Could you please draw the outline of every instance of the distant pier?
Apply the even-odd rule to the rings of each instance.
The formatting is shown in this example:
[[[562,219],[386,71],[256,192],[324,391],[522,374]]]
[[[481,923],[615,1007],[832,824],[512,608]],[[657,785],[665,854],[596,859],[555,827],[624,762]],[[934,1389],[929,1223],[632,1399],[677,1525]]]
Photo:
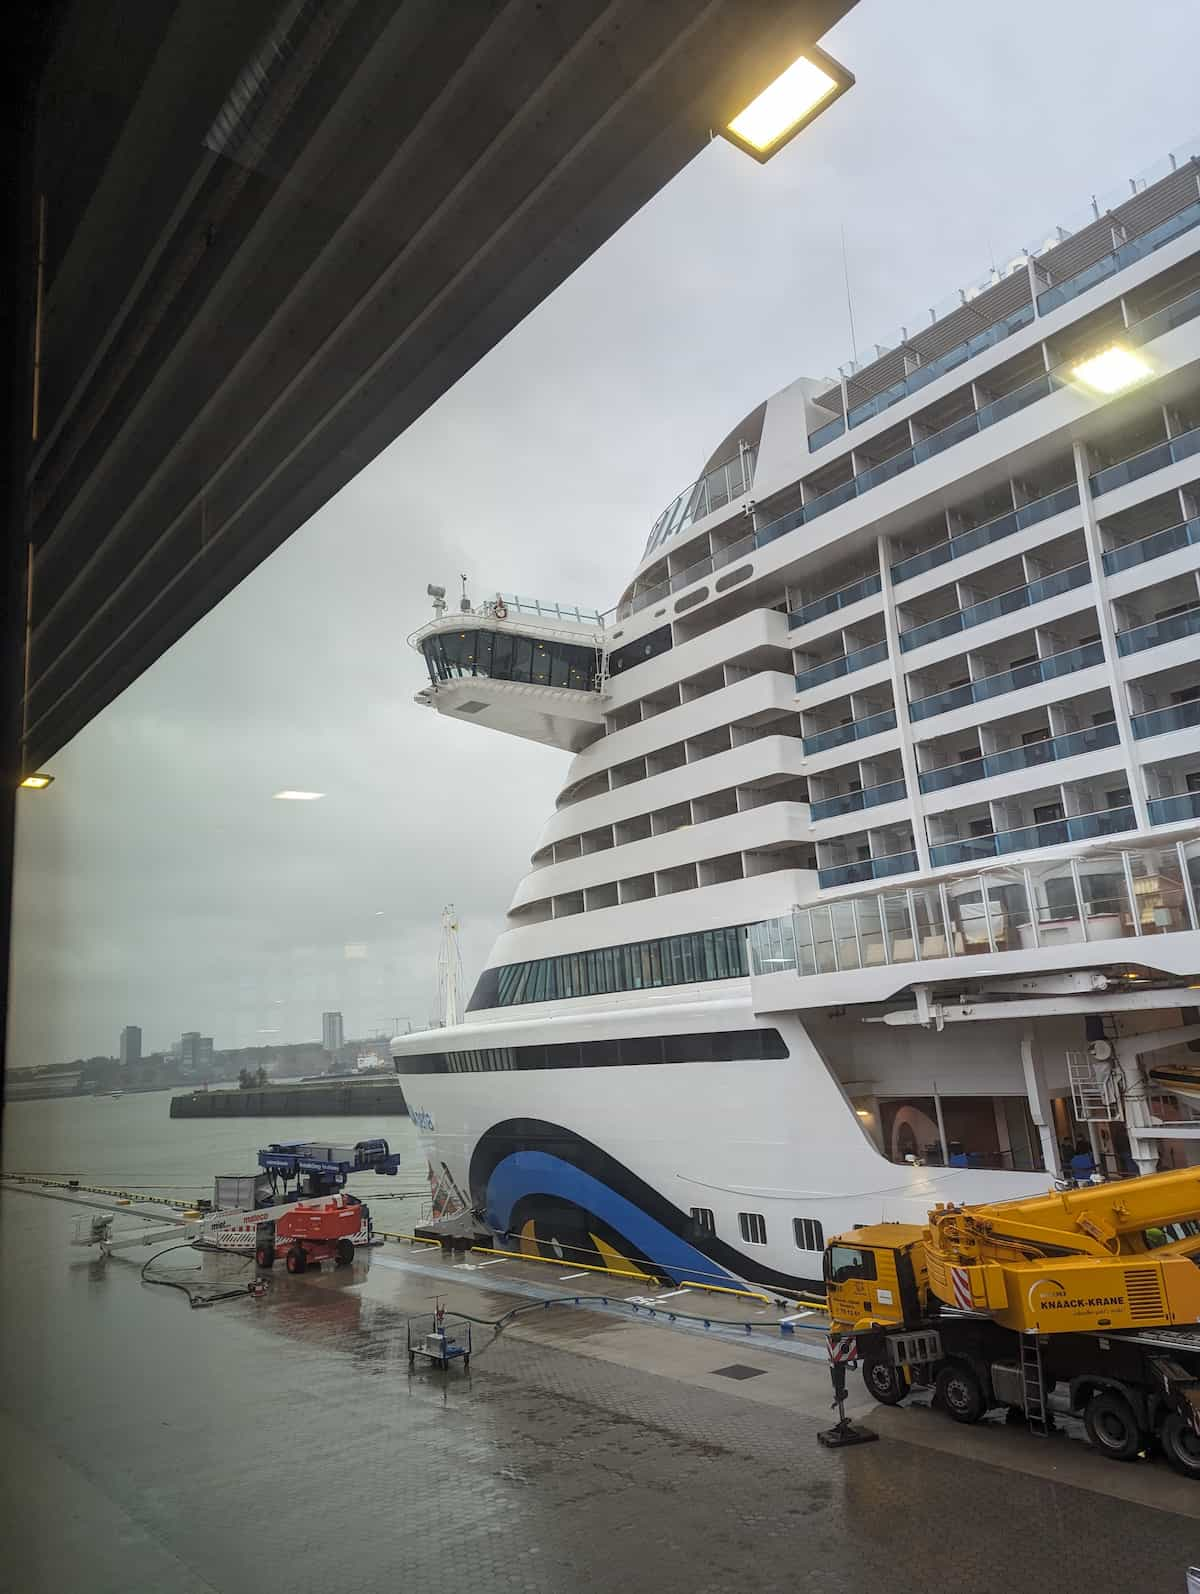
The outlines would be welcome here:
[[[369,1081],[337,1080],[273,1084],[247,1089],[238,1087],[201,1090],[173,1095],[170,1105],[170,1118],[202,1118],[340,1115],[407,1114],[407,1107],[400,1084],[386,1079]]]

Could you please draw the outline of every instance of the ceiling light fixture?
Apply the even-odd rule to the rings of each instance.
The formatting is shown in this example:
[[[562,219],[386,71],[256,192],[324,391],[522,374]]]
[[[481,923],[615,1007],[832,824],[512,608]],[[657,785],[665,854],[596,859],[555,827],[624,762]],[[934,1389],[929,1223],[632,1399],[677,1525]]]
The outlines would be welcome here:
[[[1151,366],[1140,356],[1119,345],[1112,346],[1074,366],[1072,373],[1075,378],[1094,392],[1104,396],[1113,396],[1124,391],[1153,374]]]
[[[748,104],[720,128],[722,135],[762,164],[768,160],[854,83],[853,75],[824,52],[814,46],[809,48]]]
[[[56,777],[43,772],[39,772],[28,775],[18,783],[22,789],[41,790],[50,786]]]
[[[313,801],[323,798],[324,793],[300,790],[284,789],[273,794],[274,799],[290,801]]]

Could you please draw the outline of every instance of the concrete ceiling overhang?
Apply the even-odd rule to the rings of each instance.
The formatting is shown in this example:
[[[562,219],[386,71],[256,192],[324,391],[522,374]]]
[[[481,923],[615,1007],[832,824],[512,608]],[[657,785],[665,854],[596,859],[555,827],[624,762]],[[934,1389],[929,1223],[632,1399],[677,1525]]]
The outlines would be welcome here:
[[[41,82],[33,190],[45,217],[37,420],[23,536],[32,543],[32,620],[22,718],[26,769],[46,760],[467,371],[691,159],[711,133],[849,9],[854,0],[295,0],[271,10],[227,0],[83,0],[66,8]]]

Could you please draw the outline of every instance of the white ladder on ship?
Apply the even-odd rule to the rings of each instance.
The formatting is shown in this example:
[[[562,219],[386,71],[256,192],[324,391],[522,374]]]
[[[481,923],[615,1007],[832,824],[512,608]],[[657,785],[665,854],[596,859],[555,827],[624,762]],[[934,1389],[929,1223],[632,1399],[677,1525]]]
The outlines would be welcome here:
[[[1121,1118],[1116,1072],[1111,1060],[1098,1060],[1080,1052],[1068,1051],[1066,1055],[1068,1077],[1076,1119],[1081,1123],[1115,1122]]]

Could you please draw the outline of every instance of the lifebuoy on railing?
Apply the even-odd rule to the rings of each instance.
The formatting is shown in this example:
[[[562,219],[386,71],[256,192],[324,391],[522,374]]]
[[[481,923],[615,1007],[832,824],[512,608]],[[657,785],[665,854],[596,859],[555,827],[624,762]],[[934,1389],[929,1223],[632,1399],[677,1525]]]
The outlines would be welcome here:
[[[493,608],[494,617],[500,620],[507,619],[507,608],[503,600],[498,598]]]

